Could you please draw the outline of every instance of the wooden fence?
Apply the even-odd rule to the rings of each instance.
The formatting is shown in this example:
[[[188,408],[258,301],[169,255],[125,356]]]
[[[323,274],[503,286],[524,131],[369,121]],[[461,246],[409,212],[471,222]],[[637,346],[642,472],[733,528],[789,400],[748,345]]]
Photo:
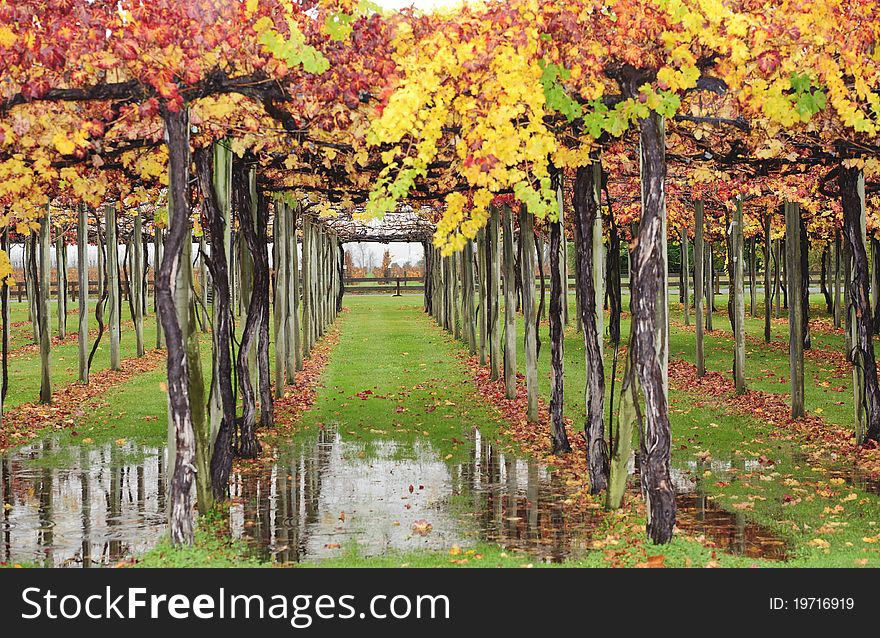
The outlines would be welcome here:
[[[422,294],[424,290],[424,278],[416,276],[384,278],[364,277],[345,277],[344,282],[346,293],[355,294]],[[27,299],[26,288],[24,281],[17,280],[10,290],[10,297],[21,303]],[[719,270],[715,275],[716,290],[726,290],[729,286],[729,278]],[[68,297],[74,301],[78,298],[79,286],[77,281],[68,281]],[[669,279],[669,292],[677,292],[679,288],[678,274],[672,273]],[[129,295],[129,286],[127,280],[121,280],[120,287],[122,297],[127,300]],[[89,281],[89,295],[94,298],[98,291],[98,281]],[[819,286],[820,276],[813,272],[810,276],[810,286]],[[758,292],[763,291],[763,273],[758,273],[756,277]],[[50,284],[50,298],[58,295],[57,281]],[[576,281],[573,275],[568,278],[568,289],[573,291]],[[629,277],[623,276],[621,285],[624,292],[628,289]],[[151,277],[147,282],[147,292],[152,295],[153,283]],[[549,277],[545,277],[545,285],[549,288]],[[540,278],[536,276],[536,282],[540,283]],[[690,289],[693,295],[693,284]],[[748,279],[745,287],[748,289]]]

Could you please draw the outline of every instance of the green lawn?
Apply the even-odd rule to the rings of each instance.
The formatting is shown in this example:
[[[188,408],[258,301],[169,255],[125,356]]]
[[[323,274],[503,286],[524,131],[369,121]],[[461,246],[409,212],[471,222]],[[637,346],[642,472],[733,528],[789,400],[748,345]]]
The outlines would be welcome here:
[[[24,305],[15,303],[11,311],[13,327],[10,342],[9,389],[5,404],[7,408],[38,400],[41,374],[39,349],[28,345],[33,343],[30,325],[14,326],[16,321],[27,321],[27,310]],[[50,367],[54,389],[76,381],[79,373],[79,346],[77,341],[78,319],[77,314],[69,314],[67,326],[68,337],[63,344],[52,346]],[[135,335],[128,306],[124,302],[121,315],[122,325],[120,336],[120,352],[123,359],[136,355]],[[108,369],[110,364],[109,345],[109,332],[106,328],[93,362],[92,373]],[[144,342],[147,349],[154,348],[156,340],[156,328],[155,315],[148,315],[144,323]],[[92,308],[89,325],[91,330],[98,329]],[[52,335],[56,335],[56,317],[53,316]],[[96,335],[90,335],[90,351]],[[16,347],[25,349],[16,351]],[[105,322],[108,317],[105,313]]]

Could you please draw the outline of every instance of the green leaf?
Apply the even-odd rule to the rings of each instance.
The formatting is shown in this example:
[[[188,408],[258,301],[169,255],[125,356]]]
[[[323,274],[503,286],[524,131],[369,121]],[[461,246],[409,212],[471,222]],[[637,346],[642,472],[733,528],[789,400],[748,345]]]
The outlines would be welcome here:
[[[811,85],[810,77],[806,74],[793,73],[790,77],[790,83],[793,90],[797,93],[809,92]]]
[[[564,115],[570,123],[583,115],[583,109],[581,105],[569,97],[559,80],[566,81],[570,76],[570,71],[558,65],[548,63],[544,58],[537,62],[542,70],[541,82],[543,86],[547,106],[551,109]]]
[[[336,13],[327,16],[324,25],[325,32],[329,35],[332,40],[337,41],[342,41],[348,38],[352,31],[351,23],[355,18],[355,16],[342,13]]]

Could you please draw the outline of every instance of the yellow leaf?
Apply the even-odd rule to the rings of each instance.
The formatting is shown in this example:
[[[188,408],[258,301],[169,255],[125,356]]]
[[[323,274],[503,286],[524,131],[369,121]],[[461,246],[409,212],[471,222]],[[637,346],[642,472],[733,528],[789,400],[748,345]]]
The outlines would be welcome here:
[[[75,143],[69,139],[67,135],[63,132],[59,131],[53,137],[52,141],[57,151],[63,155],[72,154],[76,149]]]
[[[0,46],[7,48],[11,47],[15,42],[17,38],[14,32],[10,28],[6,26],[2,26],[0,29]]]

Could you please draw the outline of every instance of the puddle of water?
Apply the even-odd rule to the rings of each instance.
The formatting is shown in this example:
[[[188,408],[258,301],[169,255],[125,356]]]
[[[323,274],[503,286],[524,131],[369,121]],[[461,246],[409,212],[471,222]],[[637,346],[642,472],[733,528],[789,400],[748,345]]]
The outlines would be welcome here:
[[[447,550],[456,545],[466,549],[482,539],[539,560],[557,562],[586,553],[595,519],[564,504],[570,493],[542,464],[502,452],[477,433],[467,440],[467,462],[456,464],[445,463],[427,442],[407,448],[390,440],[377,442],[366,457],[361,445],[328,428],[308,443],[291,443],[279,449],[274,464],[234,473],[231,480],[230,529],[234,537],[245,539],[265,558],[284,563],[338,556],[354,545],[362,556],[380,555],[390,551]],[[108,566],[151,549],[166,530],[163,449],[139,449],[131,445],[67,446],[58,450],[51,438],[0,457],[0,561],[8,563],[31,562],[52,566]]]
[[[786,540],[767,527],[748,520],[744,512],[726,510],[709,498],[703,487],[703,472],[709,468],[715,477],[731,476],[738,472],[747,473],[759,471],[762,466],[755,460],[749,459],[741,462],[738,466],[727,460],[713,460],[709,464],[693,461],[683,467],[673,468],[672,476],[676,491],[676,500],[678,511],[677,526],[688,534],[696,536],[703,535],[721,550],[735,555],[772,560],[786,560],[792,551]]]
[[[498,543],[512,552],[520,552],[551,563],[585,553],[595,521],[589,514],[568,511],[563,502],[570,496],[555,476],[535,461],[517,458],[500,451],[477,433],[468,443],[468,462],[451,465],[441,460],[428,443],[404,449],[391,440],[377,442],[365,458],[360,443],[345,439],[337,430],[327,429],[313,442],[280,448],[275,465],[262,475],[234,475],[232,492],[236,502],[231,509],[232,534],[248,541],[260,550],[264,557],[284,563],[338,556],[354,545],[360,555],[369,556],[422,550],[445,551],[456,545],[466,549],[479,540]]]
[[[756,472],[762,467],[756,460],[745,460],[736,465],[730,461],[714,459],[708,463],[694,460],[671,467],[670,472],[676,495],[676,527],[691,536],[704,536],[715,547],[725,552],[736,555],[771,560],[785,560],[789,558],[791,549],[786,541],[769,528],[749,520],[744,512],[734,512],[724,509],[706,494],[703,488],[703,472],[708,469],[717,477],[731,476],[737,472]],[[637,457],[633,457],[630,466],[637,480]]]
[[[389,440],[374,442],[366,455],[362,444],[328,428],[311,440],[280,446],[273,464],[234,473],[231,480],[230,530],[234,537],[246,540],[264,559],[287,563],[338,556],[353,547],[366,556],[423,550],[446,551],[456,545],[466,549],[479,541],[497,543],[532,560],[557,562],[585,555],[596,521],[588,512],[578,512],[565,504],[572,492],[540,463],[503,452],[476,431],[466,442],[466,461],[453,464],[443,460],[428,442],[405,445]],[[164,449],[111,444],[59,447],[49,438],[0,457],[0,563],[34,562],[54,566],[110,565],[149,550],[166,531]],[[729,479],[766,470],[755,460],[680,461],[672,470],[678,508],[678,527],[690,535],[703,535],[720,550],[747,557],[786,560],[792,549],[770,529],[748,520],[748,513],[725,510],[708,497],[702,485],[704,470],[712,470],[713,480]],[[869,493],[880,494],[880,479],[845,468],[831,468],[825,478],[843,478],[849,485]],[[633,458],[631,485],[637,485],[639,471]]]
[[[144,552],[154,545],[165,529],[164,498],[165,490],[162,463],[164,454],[158,449],[137,449],[130,445],[78,446],[56,449],[52,439],[47,439],[0,457],[0,499],[4,504],[0,516],[0,561],[8,563],[33,562],[50,566],[88,566],[113,564],[128,556]],[[63,468],[54,467],[48,459],[55,455],[63,455]]]

